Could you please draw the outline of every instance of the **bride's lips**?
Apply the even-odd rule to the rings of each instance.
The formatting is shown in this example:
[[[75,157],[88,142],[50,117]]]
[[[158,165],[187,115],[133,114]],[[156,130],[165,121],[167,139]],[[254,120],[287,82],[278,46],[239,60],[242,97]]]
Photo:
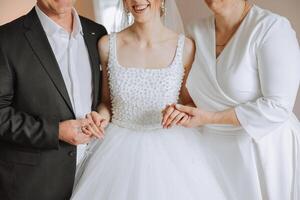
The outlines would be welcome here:
[[[135,13],[140,14],[144,12],[150,5],[151,4],[138,4],[140,5],[135,5],[132,7]]]

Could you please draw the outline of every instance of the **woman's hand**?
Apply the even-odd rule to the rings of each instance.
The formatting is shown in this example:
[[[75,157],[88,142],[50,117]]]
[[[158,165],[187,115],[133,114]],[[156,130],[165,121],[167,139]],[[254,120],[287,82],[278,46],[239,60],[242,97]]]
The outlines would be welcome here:
[[[90,113],[86,115],[86,117],[89,121],[90,122],[89,125],[83,127],[82,129],[83,133],[88,134],[86,135],[94,136],[99,139],[103,139],[104,137],[104,130],[107,126],[109,122],[110,121],[100,115],[98,112],[93,111],[93,112]]]
[[[173,105],[167,105],[165,109],[162,111],[163,115],[162,124],[163,128],[170,128],[175,125],[178,125],[179,122],[185,123],[189,118],[189,117],[186,113],[182,112],[181,112],[175,108],[175,104],[171,104]]]
[[[164,128],[169,128],[175,125],[180,125],[188,128],[192,128],[201,126],[209,123],[210,119],[214,118],[213,117],[213,113],[204,111],[198,108],[193,107],[189,106],[186,106],[178,104],[177,105],[173,104],[166,107],[163,111],[163,119],[162,124]]]
[[[183,121],[179,121],[178,124],[179,125],[189,128],[193,128],[202,126],[209,123],[209,122],[212,117],[213,113],[207,112],[195,107],[186,106],[178,104],[174,106],[177,111],[185,113],[189,116],[188,120]]]
[[[182,126],[190,128],[202,126],[208,124],[226,124],[236,126],[240,126],[240,123],[236,115],[235,110],[234,108],[230,108],[226,110],[217,112],[210,112],[203,110],[201,108],[191,107],[178,104],[174,106],[179,112],[183,112],[189,115],[189,119],[186,121],[179,122],[178,125],[182,125]]]

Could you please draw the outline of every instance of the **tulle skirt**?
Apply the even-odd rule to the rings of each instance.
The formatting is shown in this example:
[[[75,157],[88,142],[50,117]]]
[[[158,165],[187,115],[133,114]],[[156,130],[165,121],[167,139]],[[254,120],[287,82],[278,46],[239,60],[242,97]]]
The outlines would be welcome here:
[[[141,131],[123,128],[113,124],[110,124],[106,131],[106,136],[103,141],[95,140],[89,145],[84,159],[78,166],[74,190],[72,200],[202,200],[219,200],[226,199],[221,188],[218,183],[217,178],[213,173],[209,163],[213,163],[214,157],[209,154],[201,140],[202,135],[198,130],[179,127],[168,129],[145,130]]]

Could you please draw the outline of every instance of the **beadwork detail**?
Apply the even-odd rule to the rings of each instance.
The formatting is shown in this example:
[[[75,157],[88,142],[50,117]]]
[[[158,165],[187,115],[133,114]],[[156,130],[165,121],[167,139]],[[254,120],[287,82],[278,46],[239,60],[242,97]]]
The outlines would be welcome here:
[[[117,58],[116,37],[116,33],[114,33],[109,36],[109,43],[110,47],[108,67],[109,79],[109,84],[112,103],[112,122],[119,126],[132,129],[152,129],[161,128],[162,111],[167,104],[177,103],[184,74],[184,69],[182,61],[182,55],[185,38],[185,35],[180,35],[176,51],[176,54],[172,62],[168,67],[160,69],[130,68],[124,67],[119,64]]]

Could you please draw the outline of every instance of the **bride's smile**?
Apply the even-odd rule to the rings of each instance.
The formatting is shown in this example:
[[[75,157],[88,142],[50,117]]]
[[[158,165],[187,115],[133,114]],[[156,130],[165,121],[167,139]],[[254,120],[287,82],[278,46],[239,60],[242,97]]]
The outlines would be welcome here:
[[[147,9],[147,8],[151,7],[150,6],[149,2],[148,4],[139,4],[132,6],[133,9],[135,13],[140,14],[144,13]]]
[[[162,1],[160,0],[139,0],[141,1],[135,0],[124,0],[125,9],[127,13],[131,13],[131,14],[134,18],[136,22],[141,23],[143,23],[148,22],[154,19],[160,19],[161,15],[162,17],[161,9]]]

